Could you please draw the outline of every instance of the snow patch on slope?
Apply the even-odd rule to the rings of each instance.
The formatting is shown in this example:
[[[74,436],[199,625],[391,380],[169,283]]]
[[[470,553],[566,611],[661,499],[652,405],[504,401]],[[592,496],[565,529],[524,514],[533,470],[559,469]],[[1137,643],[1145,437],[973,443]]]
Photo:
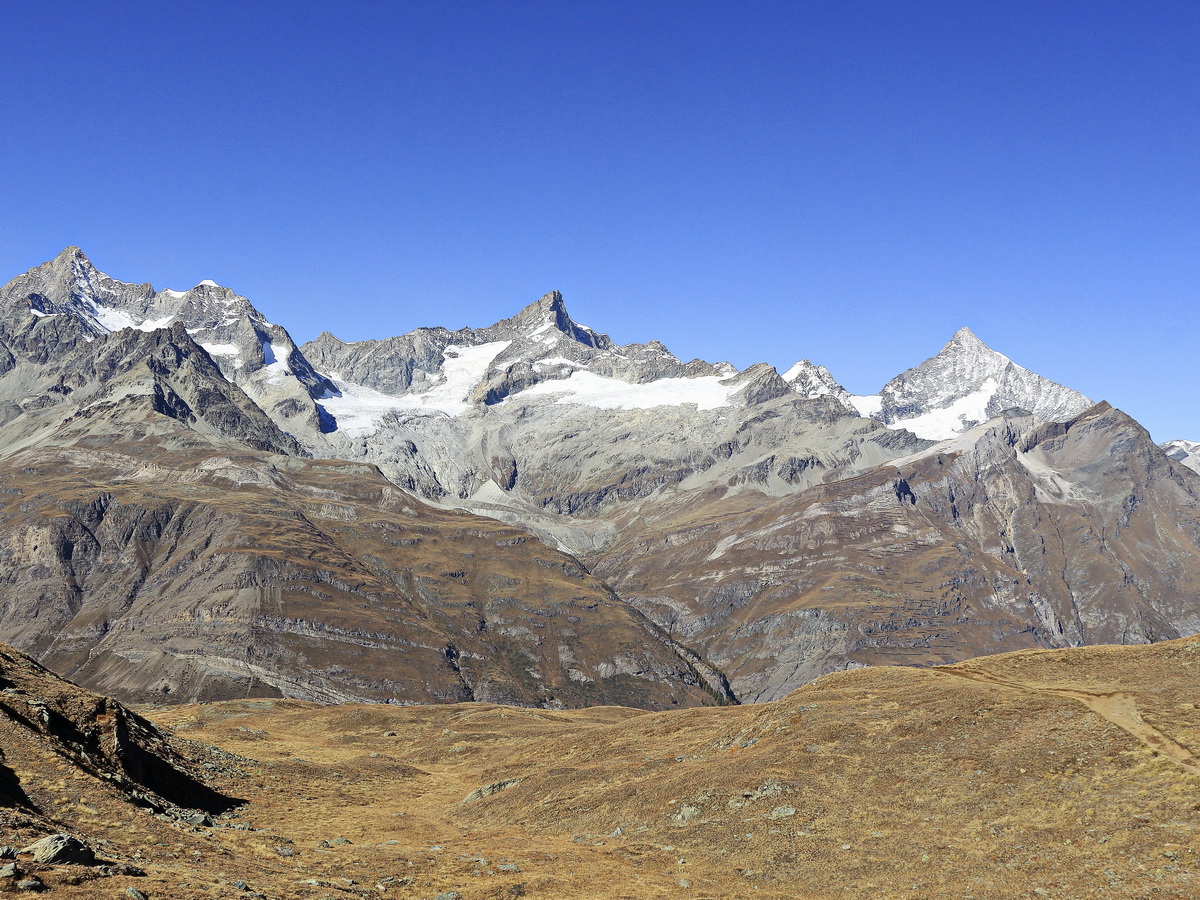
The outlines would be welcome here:
[[[907,430],[924,439],[941,441],[954,437],[969,428],[988,419],[987,407],[997,388],[996,380],[989,377],[978,390],[957,399],[945,407],[931,410],[918,416],[902,419],[898,418],[889,423],[889,427]]]
[[[555,396],[559,404],[582,404],[604,409],[618,409],[629,410],[695,404],[698,410],[709,410],[730,405],[730,397],[742,386],[726,384],[721,376],[714,376],[662,378],[648,383],[631,383],[585,371],[574,371],[569,378],[546,382],[540,382],[522,391],[515,399],[507,402],[520,402],[532,396]]]
[[[412,406],[408,398],[397,398],[351,382],[342,381],[335,376],[328,376],[338,390],[341,396],[327,396],[317,402],[337,420],[337,431],[352,436],[368,434],[376,430],[380,421],[389,413],[399,410],[411,410]]]
[[[874,418],[880,413],[883,403],[883,399],[882,395],[871,395],[867,396],[855,395],[851,395],[849,399],[852,406],[861,416],[869,418]]]
[[[319,404],[337,420],[339,431],[353,436],[373,432],[387,414],[400,411],[412,413],[440,413],[456,416],[472,408],[467,398],[481,380],[494,359],[513,343],[507,340],[486,343],[474,346],[448,345],[443,354],[443,382],[421,393],[392,396],[352,382],[343,381],[335,374],[328,376],[338,389],[340,396],[328,396],[318,400]]]

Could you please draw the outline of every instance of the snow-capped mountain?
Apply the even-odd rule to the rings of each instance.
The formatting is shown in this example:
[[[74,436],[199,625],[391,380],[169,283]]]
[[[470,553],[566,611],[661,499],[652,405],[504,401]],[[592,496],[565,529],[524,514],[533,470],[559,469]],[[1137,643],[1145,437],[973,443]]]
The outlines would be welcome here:
[[[1195,442],[1184,440],[1173,440],[1160,445],[1169,457],[1200,473],[1200,442]]]
[[[313,369],[283,327],[269,322],[246,298],[207,279],[186,291],[156,290],[150,285],[121,282],[98,270],[78,247],[69,247],[50,261],[18,277],[0,289],[0,320],[11,331],[33,335],[54,320],[65,320],[85,342],[126,329],[151,332],[181,324],[192,341],[204,349],[228,380],[238,385],[286,429],[306,435],[319,431],[324,423],[312,398],[327,395],[334,387]]]
[[[63,659],[86,660],[107,634],[98,623],[125,613],[129,596],[147,604],[137,615],[177,623],[212,614],[209,598],[236,596],[242,618],[263,634],[293,633],[294,659],[320,658],[355,681],[358,651],[321,658],[312,641],[338,641],[343,625],[368,644],[386,629],[398,646],[422,646],[443,688],[486,660],[508,659],[493,675],[467,678],[476,696],[541,698],[540,678],[512,662],[559,652],[551,672],[580,699],[597,682],[652,671],[656,701],[697,677],[719,694],[766,700],[826,671],[879,662],[936,663],[994,649],[1167,638],[1200,626],[1200,552],[1191,536],[1200,521],[1200,477],[1173,463],[1128,416],[1024,369],[962,329],[935,357],[893,379],[874,397],[851,397],[824,367],[803,359],[781,376],[772,366],[681,361],[659,342],[623,345],[571,319],[560,293],[550,292],[511,317],[482,328],[426,328],[381,340],[344,343],[327,332],[301,348],[238,294],[207,282],[180,292],[115,281],[71,248],[0,289],[0,455],[23,480],[60,479],[29,533],[0,529],[0,559],[14,572],[43,566],[34,602],[0,583],[0,603],[22,611],[22,641],[58,641]],[[604,616],[617,615],[634,653],[579,668],[571,642],[541,633],[541,611],[513,618],[545,576],[554,571],[554,594],[569,602],[588,575]],[[147,555],[165,521],[199,549],[213,547],[232,573],[197,562],[191,586],[177,595],[172,548]],[[46,603],[67,623],[103,594],[103,606],[61,640],[46,631]],[[181,685],[181,666],[210,652],[190,631],[164,666]],[[112,494],[148,523],[132,533],[122,520],[100,529]],[[420,618],[436,607],[437,629],[393,625],[393,605]],[[167,498],[160,452],[173,456],[180,488]],[[333,590],[337,616],[314,627],[305,617],[328,611]],[[16,500],[0,512],[18,524],[29,519]],[[576,627],[554,600],[555,627]],[[120,653],[136,652],[137,635],[123,634]],[[32,463],[44,451],[58,454],[44,471]],[[37,536],[60,525],[68,530],[50,543]],[[72,474],[77,459],[90,468],[89,481]],[[329,562],[360,547],[361,560]],[[193,532],[220,523],[220,538]],[[114,572],[137,582],[117,590]],[[501,537],[494,520],[518,527]],[[256,637],[255,655],[275,645]],[[487,527],[458,510],[487,515]],[[1180,441],[1167,452],[1195,452]]]
[[[343,342],[327,332],[303,347],[304,354],[337,384],[337,394],[322,399],[322,406],[338,420],[340,428],[360,431],[370,428],[390,410],[458,415],[477,406],[491,406],[511,397],[555,396],[608,408],[642,408],[665,403],[719,404],[742,385],[723,383],[738,371],[727,364],[712,365],[698,360],[684,364],[658,342],[618,346],[608,337],[571,320],[560,293],[550,292],[512,317],[481,329],[422,328],[408,334],[379,341]]]
[[[851,397],[851,403],[858,412],[894,427],[902,427],[923,438],[937,441],[951,438],[1008,410],[1024,410],[1046,421],[1061,421],[1075,416],[1094,404],[1085,396],[1025,369],[986,345],[967,327],[957,332],[938,354],[888,382],[878,395]]]
[[[833,377],[827,368],[813,363],[807,359],[801,359],[780,376],[798,393],[807,398],[813,398],[821,396],[833,396],[845,404],[848,408],[852,408],[850,401],[851,396]]]

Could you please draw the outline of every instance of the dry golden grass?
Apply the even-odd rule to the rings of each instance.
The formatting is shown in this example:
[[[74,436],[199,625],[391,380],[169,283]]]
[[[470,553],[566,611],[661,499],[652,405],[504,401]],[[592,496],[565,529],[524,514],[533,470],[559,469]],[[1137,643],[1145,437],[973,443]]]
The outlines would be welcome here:
[[[824,677],[774,704],[655,713],[612,707],[565,712],[470,704],[440,706],[318,705],[294,701],[257,699],[147,710],[154,720],[195,743],[188,766],[246,804],[206,828],[173,823],[130,806],[125,795],[0,716],[4,760],[37,810],[0,810],[4,842],[21,845],[49,829],[69,830],[91,841],[105,859],[137,865],[147,873],[69,883],[87,872],[67,867],[41,870],[55,896],[117,898],[132,886],[155,898],[354,898],[431,898],[453,891],[463,900],[524,896],[550,898],[1055,898],[1200,896],[1197,831],[1200,820],[1200,719],[1195,688],[1200,638],[1147,646],[1016,653],[939,669],[867,668]],[[55,708],[84,710],[96,700],[60,681]]]
[[[1192,752],[1200,748],[1200,713],[1194,704],[1200,641],[1192,639],[1153,646],[1017,653],[936,670],[866,669],[828,676],[773,705],[654,713],[608,707],[565,713],[470,704],[430,707],[337,706],[258,700],[156,710],[153,716],[186,736],[220,745],[259,761],[255,772],[226,786],[250,802],[235,820],[262,830],[219,828],[191,838],[221,848],[206,871],[217,880],[241,878],[272,897],[430,897],[453,890],[465,900],[514,896],[566,898],[802,897],[975,898],[1192,897],[1200,895],[1196,832],[1200,819],[1200,778]],[[234,896],[196,883],[180,896]],[[508,786],[464,804],[472,790],[507,782]]]

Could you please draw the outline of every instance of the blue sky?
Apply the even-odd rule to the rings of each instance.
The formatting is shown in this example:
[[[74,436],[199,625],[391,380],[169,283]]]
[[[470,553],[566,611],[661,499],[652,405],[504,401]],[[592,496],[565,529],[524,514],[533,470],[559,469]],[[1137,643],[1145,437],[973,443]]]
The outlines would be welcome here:
[[[935,352],[963,324],[1016,362],[1132,413],[1159,439],[1200,436],[1196,349],[1200,310],[1200,4],[1078,2],[612,2],[8,3],[0,16],[0,281],[77,244],[114,277],[179,289],[209,277],[242,293],[302,341],[326,328],[346,340],[388,336],[423,325],[489,325],[551,289],[561,289],[575,318],[624,342],[660,339],[681,357],[787,366],[802,356],[824,364],[852,391],[866,393]]]

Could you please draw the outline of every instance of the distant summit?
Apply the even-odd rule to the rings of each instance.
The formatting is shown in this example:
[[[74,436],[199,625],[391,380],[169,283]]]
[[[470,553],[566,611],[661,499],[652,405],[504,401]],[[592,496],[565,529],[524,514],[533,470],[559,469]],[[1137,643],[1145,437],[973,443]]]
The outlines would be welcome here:
[[[1082,394],[1029,371],[981,341],[969,328],[963,327],[956,332],[938,354],[888,382],[877,395],[852,397],[851,402],[857,411],[893,427],[902,427],[923,438],[934,440],[948,439],[1007,411],[1023,410],[1042,419],[1056,421],[1072,417],[1092,406],[1092,402]]]

